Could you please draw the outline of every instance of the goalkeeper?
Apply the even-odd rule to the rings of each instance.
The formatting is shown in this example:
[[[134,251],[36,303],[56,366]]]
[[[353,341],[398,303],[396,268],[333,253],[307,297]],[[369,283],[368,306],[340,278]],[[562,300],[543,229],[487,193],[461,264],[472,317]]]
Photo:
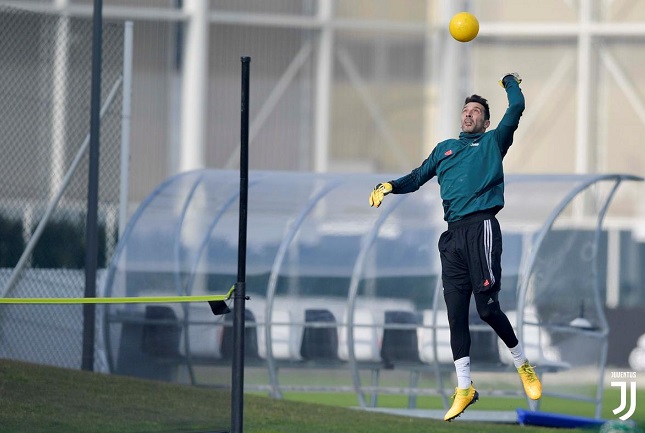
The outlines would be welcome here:
[[[501,275],[502,233],[496,215],[504,206],[504,178],[502,161],[513,141],[513,136],[525,106],[524,97],[520,88],[521,79],[516,72],[504,75],[499,83],[506,90],[509,105],[497,128],[487,132],[490,122],[488,101],[477,94],[466,98],[461,115],[461,132],[458,139],[450,139],[438,143],[426,160],[409,174],[392,181],[378,184],[370,194],[369,205],[379,207],[385,195],[412,193],[437,175],[448,230],[441,234],[438,244],[442,268],[443,293],[447,308],[450,332],[450,342],[458,381],[451,407],[443,419],[450,421],[460,415],[470,405],[479,399],[471,381],[469,356],[471,341],[468,321],[470,298],[474,296],[479,317],[488,323],[509,349],[528,397],[535,400],[541,398],[542,386],[534,370],[529,363],[508,318],[500,308],[498,297]]]

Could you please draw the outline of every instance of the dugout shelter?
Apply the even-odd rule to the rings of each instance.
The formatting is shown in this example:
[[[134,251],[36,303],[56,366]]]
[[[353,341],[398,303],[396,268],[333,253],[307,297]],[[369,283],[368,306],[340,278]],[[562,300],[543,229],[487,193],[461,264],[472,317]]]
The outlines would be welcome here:
[[[446,406],[454,380],[437,245],[439,235],[446,229],[437,182],[433,180],[412,195],[389,195],[379,209],[368,207],[368,195],[375,184],[398,175],[326,174],[283,172],[252,172],[249,177],[248,216],[245,354],[248,370],[265,372],[245,381],[247,389],[263,390],[277,398],[287,391],[354,392],[361,407],[377,406],[379,394],[407,395],[410,409],[425,395],[441,395]],[[502,291],[499,298],[544,382],[544,396],[589,401],[593,415],[599,418],[607,353],[608,325],[603,311],[608,243],[602,223],[621,184],[644,179],[624,174],[593,175],[506,175],[506,206],[499,214],[504,240]],[[167,296],[224,293],[236,282],[239,179],[234,171],[204,169],[180,174],[165,181],[144,201],[129,222],[106,273],[102,296]],[[103,353],[112,372],[203,385],[228,386],[231,363],[231,315],[214,317],[206,303],[188,303],[180,305],[107,305],[103,307]],[[508,386],[496,379],[477,388],[485,395],[522,395],[507,349],[477,317],[471,317],[473,378],[498,374],[510,379]],[[346,373],[331,380],[302,376],[303,368]],[[566,381],[571,368],[583,373],[583,386]],[[406,383],[397,383],[390,375],[393,371],[406,376]]]

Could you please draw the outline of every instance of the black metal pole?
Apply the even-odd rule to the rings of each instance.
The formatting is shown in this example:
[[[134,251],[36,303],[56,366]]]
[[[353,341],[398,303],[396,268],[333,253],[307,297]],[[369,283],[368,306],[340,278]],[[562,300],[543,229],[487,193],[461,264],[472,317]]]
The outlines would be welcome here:
[[[232,433],[243,433],[243,401],[244,379],[244,361],[245,305],[246,295],[245,291],[246,263],[247,210],[248,196],[248,142],[249,120],[249,97],[250,57],[242,57],[241,92],[241,134],[239,224],[238,251],[238,277],[234,294],[233,340],[234,344],[232,371],[231,422]]]
[[[85,287],[85,297],[96,297],[96,285],[98,238],[97,230],[98,202],[100,127],[101,69],[102,43],[102,0],[94,0],[93,25],[91,87],[91,107],[90,130],[89,165],[86,234]],[[82,370],[93,371],[94,363],[95,328],[95,304],[83,304],[83,329]]]

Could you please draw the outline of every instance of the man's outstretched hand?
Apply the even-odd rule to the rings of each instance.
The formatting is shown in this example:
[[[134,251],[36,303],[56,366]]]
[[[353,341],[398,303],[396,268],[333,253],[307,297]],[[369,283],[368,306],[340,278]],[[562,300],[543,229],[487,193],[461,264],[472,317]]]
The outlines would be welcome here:
[[[389,194],[392,190],[392,185],[386,182],[384,183],[380,183],[376,185],[370,195],[369,201],[370,207],[379,207],[383,200],[385,195]]]
[[[522,80],[518,73],[514,72],[512,73],[508,73],[503,76],[502,77],[498,82],[503,88],[506,88],[506,86],[511,80],[517,82],[519,85],[522,81]]]

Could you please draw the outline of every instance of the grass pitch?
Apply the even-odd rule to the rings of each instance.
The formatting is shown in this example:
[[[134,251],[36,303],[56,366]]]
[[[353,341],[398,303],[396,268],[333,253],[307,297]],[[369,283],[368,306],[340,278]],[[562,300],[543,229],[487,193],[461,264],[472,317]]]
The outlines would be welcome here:
[[[98,432],[102,433],[159,432],[210,432],[230,429],[230,391],[209,389],[64,369],[5,360],[0,360],[0,428],[2,432]],[[441,421],[370,413],[342,407],[287,400],[277,400],[255,395],[246,395],[244,410],[244,433],[383,433],[399,432],[414,433],[440,432],[461,433],[501,433],[518,431],[518,426],[460,421],[449,423]],[[525,433],[564,432],[573,430],[522,427]]]

